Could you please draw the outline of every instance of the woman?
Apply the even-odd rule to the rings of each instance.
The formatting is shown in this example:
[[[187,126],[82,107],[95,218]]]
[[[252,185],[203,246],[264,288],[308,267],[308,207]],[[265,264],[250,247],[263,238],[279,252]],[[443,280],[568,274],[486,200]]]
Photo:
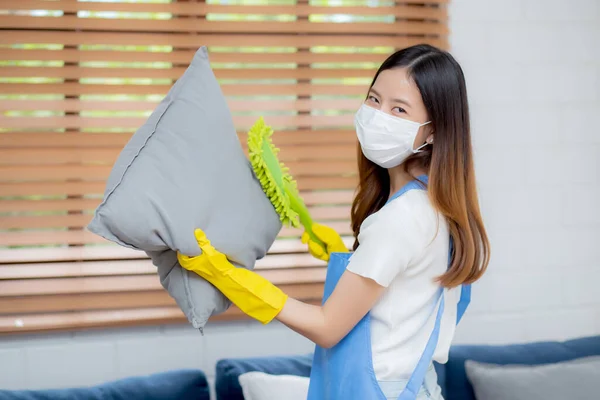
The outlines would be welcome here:
[[[418,45],[393,53],[377,71],[364,103],[356,113],[355,122],[359,145],[359,184],[351,214],[355,242],[353,253],[349,253],[340,236],[328,226],[314,225],[314,233],[325,244],[325,248],[310,240],[306,232],[302,237],[314,257],[329,261],[323,306],[309,305],[293,299],[254,272],[233,267],[224,256],[212,247],[201,230],[195,232],[203,253],[196,257],[179,256],[180,265],[206,278],[244,312],[264,323],[276,319],[316,343],[308,399],[442,399],[432,361],[446,362],[455,327],[469,301],[469,284],[481,277],[489,262],[489,244],[479,211],[473,167],[466,86],[462,69],[450,54],[428,45]]]

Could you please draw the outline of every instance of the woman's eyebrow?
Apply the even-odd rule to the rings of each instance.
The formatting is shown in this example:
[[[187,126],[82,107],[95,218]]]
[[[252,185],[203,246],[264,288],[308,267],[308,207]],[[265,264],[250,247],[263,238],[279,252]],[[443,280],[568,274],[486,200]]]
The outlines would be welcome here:
[[[396,103],[400,103],[404,104],[409,107],[411,107],[411,105],[407,100],[400,98],[397,98],[392,100],[392,102]]]
[[[369,93],[371,93],[379,97],[381,97],[379,93],[373,88],[372,87],[369,91]]]
[[[410,103],[406,100],[402,98],[396,98],[391,101],[395,103],[400,103],[405,105],[409,107],[412,107]],[[382,97],[381,96],[374,88],[371,88],[369,92],[373,94],[378,97]]]

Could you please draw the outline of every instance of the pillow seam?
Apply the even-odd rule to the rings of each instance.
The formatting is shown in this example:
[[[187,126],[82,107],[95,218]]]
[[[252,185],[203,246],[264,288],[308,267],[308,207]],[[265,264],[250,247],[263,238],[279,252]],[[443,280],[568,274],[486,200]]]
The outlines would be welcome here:
[[[174,266],[178,266],[182,269],[183,275],[185,295],[186,301],[192,315],[191,315],[193,319],[192,324],[195,328],[199,328],[195,325],[199,325],[198,320],[197,322],[198,317],[194,303],[191,294],[191,290],[189,284],[189,277],[188,275],[189,271],[180,266],[177,261]]]
[[[183,85],[179,85],[176,89],[175,86],[180,81],[177,81],[173,87],[173,93],[166,95],[170,98],[164,110],[161,112],[154,125],[152,131],[145,140],[131,160],[127,165],[120,177],[118,182],[115,185],[106,195],[104,199],[97,209],[97,212],[105,206],[109,199],[113,195],[116,190],[122,183],[125,177],[133,164],[147,146],[147,145],[150,140],[156,133],[158,125],[162,120],[162,119],[175,100],[175,96],[179,94]],[[192,64],[188,67],[191,69],[196,67]]]

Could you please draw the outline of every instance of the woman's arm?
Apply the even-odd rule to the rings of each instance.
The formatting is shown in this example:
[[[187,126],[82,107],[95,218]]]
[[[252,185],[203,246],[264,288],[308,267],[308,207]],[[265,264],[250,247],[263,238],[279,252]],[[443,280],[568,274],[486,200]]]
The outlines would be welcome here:
[[[338,343],[360,320],[373,306],[386,288],[374,281],[349,271],[344,272],[331,295],[323,306],[313,306],[290,298],[277,287],[256,272],[236,267],[228,261],[227,257],[213,247],[203,231],[196,229],[195,236],[202,253],[192,257],[177,253],[179,264],[185,269],[196,273],[212,284],[245,313],[263,323],[268,323],[275,318],[314,342],[323,347],[331,347]]]
[[[415,190],[403,196],[403,202],[395,201],[379,211],[376,217],[370,219],[369,223],[361,225],[359,239],[360,245],[353,254],[341,278],[328,301],[322,307],[308,305],[290,299],[275,318],[323,347],[331,347],[339,342],[375,304],[385,290],[399,274],[406,270],[412,259],[423,252],[439,232],[439,224],[438,215],[430,205],[426,192]]]
[[[300,334],[306,337],[321,347],[330,348],[337,344],[367,313],[375,304],[382,294],[385,288],[374,281],[345,270],[333,292],[323,306],[317,306],[308,304],[289,298],[285,305],[276,317],[281,322]]]

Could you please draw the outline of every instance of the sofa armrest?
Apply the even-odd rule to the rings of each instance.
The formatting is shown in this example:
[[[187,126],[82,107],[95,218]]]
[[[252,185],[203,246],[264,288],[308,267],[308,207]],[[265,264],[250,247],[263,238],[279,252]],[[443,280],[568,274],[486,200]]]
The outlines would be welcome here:
[[[273,375],[291,375],[309,377],[312,361],[312,354],[307,355],[270,357],[240,358],[223,359],[217,362],[215,388],[217,400],[243,400],[244,398],[238,379],[241,374],[248,372],[255,371],[262,372]]]

